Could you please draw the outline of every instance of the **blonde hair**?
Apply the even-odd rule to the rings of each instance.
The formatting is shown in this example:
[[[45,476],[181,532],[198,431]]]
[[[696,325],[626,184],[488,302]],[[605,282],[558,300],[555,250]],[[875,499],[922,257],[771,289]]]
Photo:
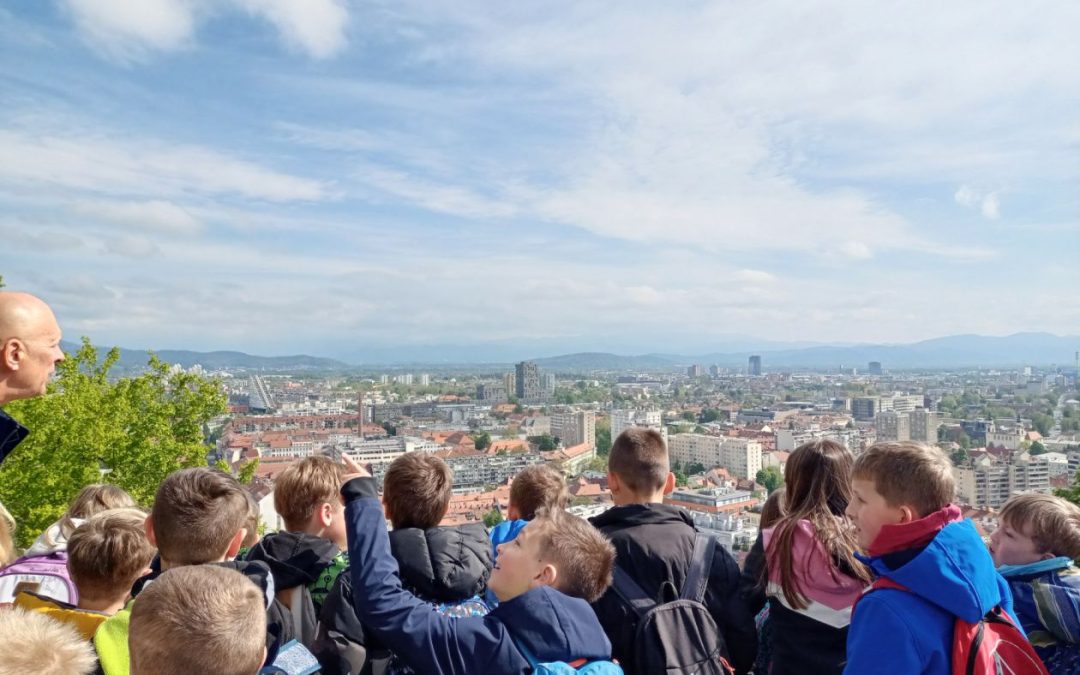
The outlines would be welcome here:
[[[0,675],[24,675],[29,672],[38,675],[88,675],[95,671],[97,660],[91,644],[81,636],[73,626],[61,623],[40,612],[14,608],[0,610],[0,653],[4,654],[0,662]]]
[[[591,603],[599,599],[611,584],[615,557],[615,549],[606,536],[585,520],[557,509],[541,511],[529,525],[531,536],[536,538],[542,559],[552,563],[557,571],[555,587],[569,596],[581,598]]]
[[[1009,499],[1000,510],[999,519],[1017,529],[1026,531],[1042,552],[1049,552],[1056,556],[1063,556],[1073,559],[1080,559],[1080,507],[1062,498],[1044,494],[1022,494]]]
[[[253,582],[237,571],[214,565],[193,565],[168,570],[142,591],[133,605],[130,620],[129,643],[132,675],[189,675],[193,673],[213,673],[217,675],[252,675],[259,670],[265,658],[266,614],[264,594]]]
[[[340,504],[340,491],[344,478],[347,474],[346,469],[343,465],[324,456],[313,456],[301,460],[289,466],[280,473],[274,482],[274,501],[275,509],[282,518],[289,531],[303,530],[319,506],[324,503]]]
[[[955,492],[955,482],[950,461],[939,448],[911,441],[875,443],[856,459],[852,474],[853,479],[868,480],[872,481],[877,492],[893,507],[910,506],[922,517],[941,509],[953,501]]]
[[[109,599],[128,592],[133,584],[147,569],[156,551],[145,535],[146,514],[138,509],[123,508],[105,511],[94,515],[73,532],[68,541],[68,570],[81,598],[93,600]]]
[[[116,485],[108,484],[91,484],[82,488],[69,505],[67,510],[58,522],[58,530],[60,537],[68,538],[76,528],[75,519],[85,520],[98,513],[112,509],[136,507],[136,503],[126,491]],[[50,530],[45,531],[45,542],[50,546],[56,545]]]
[[[16,559],[16,551],[13,538],[16,527],[16,523],[14,519],[1,502],[0,504],[0,568],[4,567]]]

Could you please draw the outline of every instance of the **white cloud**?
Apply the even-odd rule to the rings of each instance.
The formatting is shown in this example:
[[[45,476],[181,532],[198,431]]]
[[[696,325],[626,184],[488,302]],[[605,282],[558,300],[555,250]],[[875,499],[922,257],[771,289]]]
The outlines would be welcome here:
[[[60,0],[89,44],[108,57],[123,61],[142,61],[155,51],[175,51],[191,43],[198,23],[216,15],[226,14],[228,9],[239,9],[253,16],[264,19],[274,26],[289,47],[303,52],[316,59],[328,58],[339,53],[348,44],[345,32],[349,17],[346,4],[341,0],[104,0]]]
[[[956,203],[966,207],[974,206],[978,202],[980,197],[977,191],[967,185],[963,185],[958,189],[954,195],[954,199]]]
[[[995,220],[1000,219],[1000,203],[998,194],[996,192],[988,194],[984,197],[981,203],[981,214],[988,219]]]
[[[198,234],[203,228],[203,224],[183,208],[171,202],[158,200],[137,202],[81,201],[73,205],[75,212],[121,225],[174,234]]]
[[[133,138],[117,139],[77,134],[44,134],[0,129],[0,179],[23,185],[50,186],[110,194],[151,195],[233,195],[267,201],[318,200],[330,197],[329,188],[318,182],[281,173],[205,147],[164,143],[155,139]]]

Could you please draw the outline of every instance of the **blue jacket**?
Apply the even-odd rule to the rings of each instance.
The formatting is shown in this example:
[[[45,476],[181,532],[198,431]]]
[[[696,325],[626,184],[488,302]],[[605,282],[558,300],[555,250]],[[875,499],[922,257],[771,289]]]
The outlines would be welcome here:
[[[1007,581],[1013,594],[1016,613],[1028,638],[1052,675],[1064,675],[1080,672],[1080,571],[1067,556],[1024,565],[999,567],[998,571]]]
[[[373,478],[355,478],[341,488],[346,507],[354,607],[361,622],[373,632],[379,640],[417,672],[429,674],[475,675],[479,673],[524,674],[532,670],[514,643],[515,639],[532,651],[541,662],[581,659],[600,660],[610,659],[610,644],[589,604],[546,586],[535,588],[502,604],[485,617],[449,618],[402,588],[397,563],[391,553],[383,512]]]
[[[909,590],[881,589],[867,593],[857,602],[848,634],[846,675],[902,674],[907,675],[950,675],[954,623],[957,617],[972,622],[978,621],[994,606],[1000,605],[1012,615],[1012,597],[1006,582],[996,571],[986,546],[969,520],[947,524],[923,550],[893,554],[864,559],[877,575],[887,577]]]
[[[492,561],[496,559],[498,554],[497,547],[504,543],[514,540],[529,521],[521,519],[516,520],[510,520],[501,522],[492,529],[489,535],[492,543],[493,551]]]

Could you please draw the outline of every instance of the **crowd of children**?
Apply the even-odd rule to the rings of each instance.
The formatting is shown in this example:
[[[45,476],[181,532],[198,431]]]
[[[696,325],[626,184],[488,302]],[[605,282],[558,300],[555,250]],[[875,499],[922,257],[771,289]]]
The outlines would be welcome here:
[[[449,507],[453,475],[442,459],[428,453],[407,453],[393,462],[384,476],[381,499],[375,480],[350,461],[311,456],[277,475],[273,501],[285,528],[259,538],[257,505],[234,477],[205,467],[176,471],[162,482],[148,513],[115,485],[89,485],[75,497],[66,513],[0,574],[0,674],[257,673],[455,673],[668,672],[787,674],[953,673],[960,658],[971,672],[1079,673],[1080,654],[1080,506],[1040,493],[1014,497],[1003,507],[988,546],[955,505],[952,466],[940,450],[915,443],[877,443],[857,457],[829,439],[805,444],[789,456],[783,489],[771,496],[762,517],[762,529],[741,570],[730,552],[697,530],[687,511],[663,503],[675,485],[664,440],[656,431],[634,427],[616,438],[607,461],[613,507],[589,522],[568,514],[566,480],[550,466],[529,467],[512,481],[507,521],[488,531],[480,523],[440,527]]]

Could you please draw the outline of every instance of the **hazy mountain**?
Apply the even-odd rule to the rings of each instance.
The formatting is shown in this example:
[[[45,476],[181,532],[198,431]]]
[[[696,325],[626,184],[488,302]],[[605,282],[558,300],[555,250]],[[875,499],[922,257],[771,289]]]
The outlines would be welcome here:
[[[334,370],[349,369],[350,365],[333,359],[303,355],[266,357],[252,355],[236,351],[199,352],[186,350],[166,350],[155,351],[160,359],[171,364],[178,364],[186,368],[200,364],[205,370],[235,369],[258,370]],[[141,369],[149,362],[149,352],[145,350],[136,350],[121,348],[118,367],[123,370]],[[65,351],[71,353],[78,350],[79,345],[65,342],[61,344]],[[102,357],[107,348],[99,346],[99,353]]]

